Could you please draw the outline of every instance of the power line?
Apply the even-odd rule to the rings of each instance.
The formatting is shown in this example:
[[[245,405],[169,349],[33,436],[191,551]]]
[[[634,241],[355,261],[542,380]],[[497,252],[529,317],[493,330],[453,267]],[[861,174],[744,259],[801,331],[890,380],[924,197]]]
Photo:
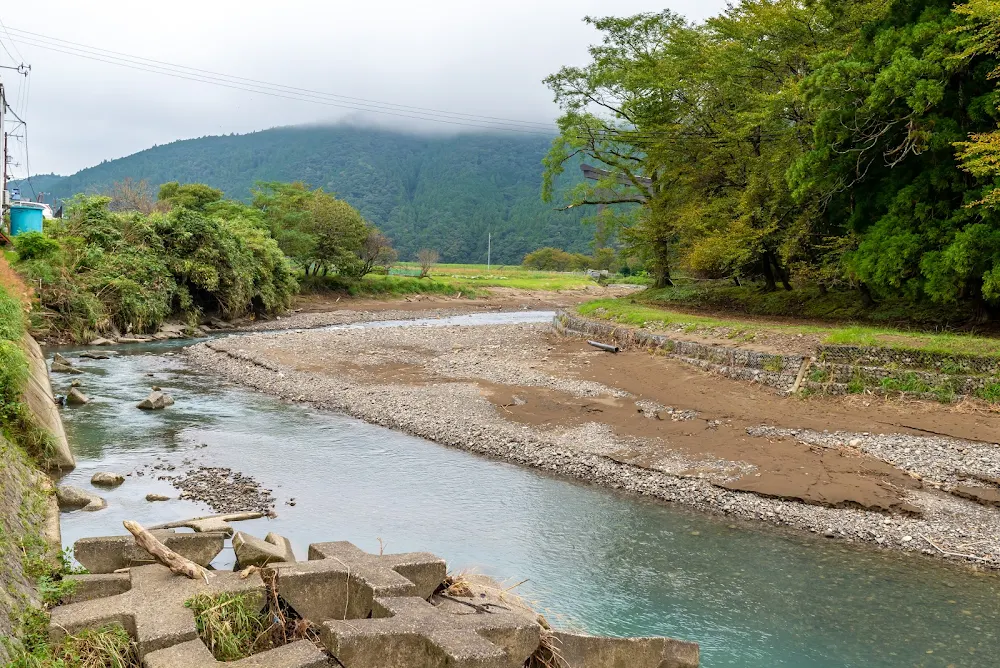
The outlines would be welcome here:
[[[377,101],[273,83],[215,72],[117,52],[50,37],[18,29],[11,28],[18,42],[65,54],[138,70],[276,97],[362,111],[366,111],[417,119],[483,128],[552,135],[555,129],[554,124],[519,120]]]
[[[16,44],[13,43],[14,41],[10,34],[8,28],[3,23],[0,19],[0,28],[2,28],[4,32],[7,36],[18,55],[18,58],[22,63],[24,60],[23,56],[17,48]],[[6,46],[3,50],[7,51]],[[10,55],[9,50],[7,55]]]

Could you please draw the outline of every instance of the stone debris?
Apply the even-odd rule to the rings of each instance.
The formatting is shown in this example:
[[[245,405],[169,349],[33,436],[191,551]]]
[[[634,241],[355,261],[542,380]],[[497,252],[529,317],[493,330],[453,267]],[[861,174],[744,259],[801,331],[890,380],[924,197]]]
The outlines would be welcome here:
[[[554,643],[564,664],[576,668],[697,668],[699,664],[699,644],[664,638],[619,638],[597,637],[554,631]]]
[[[72,387],[66,396],[66,403],[70,405],[84,405],[90,402],[90,399],[85,395],[76,387]]]
[[[303,617],[314,621],[330,619],[355,619],[367,617],[371,612],[374,599],[380,596],[415,596],[426,600],[444,580],[446,575],[446,562],[434,555],[425,552],[383,555],[369,554],[351,543],[345,541],[309,545],[308,561],[276,565],[277,587],[284,599]]]
[[[329,668],[330,664],[327,656],[308,640],[301,640],[260,653],[241,660],[226,662],[217,661],[201,639],[178,644],[168,648],[149,653],[145,658],[144,663],[145,668],[180,668],[218,666],[224,666],[232,668]]]
[[[137,407],[144,410],[158,410],[174,404],[173,397],[158,390],[153,390],[147,398],[138,403]]]
[[[57,487],[56,492],[57,499],[60,510],[74,510],[79,509],[87,511],[96,511],[101,510],[107,507],[107,503],[102,497],[77,487],[66,485]]]
[[[326,648],[347,668],[382,668],[389,665],[395,668],[520,668],[540,645],[540,626],[511,612],[499,611],[483,614],[470,610],[469,614],[448,614],[418,597],[380,597],[374,601],[371,619],[333,620],[322,624],[321,636]]]
[[[110,472],[96,472],[91,479],[91,484],[98,486],[113,488],[125,483],[125,476],[121,474]]]
[[[184,606],[185,601],[199,594],[215,595],[224,592],[257,594],[263,606],[264,587],[260,579],[242,578],[236,573],[217,572],[208,582],[175,576],[165,567],[158,564],[132,568],[128,574],[129,586],[128,590],[110,597],[97,598],[56,607],[50,612],[49,641],[56,642],[65,636],[75,634],[86,629],[97,629],[112,623],[120,623],[128,629],[136,642],[140,660],[151,652],[198,639],[193,611]],[[85,582],[94,576],[76,576],[77,582]]]
[[[275,499],[270,490],[262,487],[254,478],[224,467],[208,467],[202,466],[173,478],[167,477],[176,488],[182,491],[180,498],[196,500],[205,503],[218,513],[237,513],[253,511],[269,514],[274,510]],[[170,466],[165,470],[173,470]]]
[[[232,540],[233,549],[237,559],[238,570],[251,566],[262,567],[272,564],[295,561],[290,542],[285,538],[274,533],[270,533],[262,540],[244,532],[236,532]]]
[[[112,573],[116,570],[153,563],[151,555],[136,544],[135,539],[131,534],[117,536],[93,537],[77,540],[74,546],[74,557],[92,573],[99,574]],[[220,533],[178,533],[171,530],[154,530],[153,534],[170,549],[201,566],[208,566],[224,547],[225,535]]]

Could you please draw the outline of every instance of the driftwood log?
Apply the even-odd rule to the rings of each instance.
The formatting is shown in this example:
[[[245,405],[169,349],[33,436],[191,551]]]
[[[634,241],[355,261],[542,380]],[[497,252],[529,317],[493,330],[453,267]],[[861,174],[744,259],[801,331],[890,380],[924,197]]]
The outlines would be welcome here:
[[[137,544],[145,550],[159,563],[167,567],[173,574],[186,576],[191,579],[203,579],[207,582],[210,575],[208,570],[171,550],[137,522],[126,520],[122,524],[135,538]]]

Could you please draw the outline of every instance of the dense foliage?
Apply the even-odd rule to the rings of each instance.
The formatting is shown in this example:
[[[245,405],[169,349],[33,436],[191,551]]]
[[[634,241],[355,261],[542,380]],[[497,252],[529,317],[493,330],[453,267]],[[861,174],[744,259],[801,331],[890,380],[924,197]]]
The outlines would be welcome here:
[[[669,11],[622,18],[587,19],[605,35],[585,67],[566,67],[546,80],[562,108],[561,133],[547,156],[543,196],[556,200],[552,187],[567,164],[581,156],[608,171],[604,179],[579,185],[568,196],[572,205],[631,202],[642,205],[626,211],[605,210],[606,223],[617,228],[632,254],[643,257],[661,285],[670,284],[671,271],[679,267],[700,277],[760,282],[766,290],[808,283],[822,290],[853,288],[866,300],[906,300],[939,304],[974,303],[986,314],[1000,306],[1000,223],[994,210],[1000,167],[995,57],[1000,51],[1000,2],[977,0],[956,8],[949,0],[741,0],[720,15],[696,26]]]
[[[486,262],[488,233],[492,233],[492,262],[499,264],[518,264],[526,253],[543,246],[558,246],[574,252],[587,251],[594,231],[581,223],[585,211],[560,211],[538,200],[538,185],[542,171],[541,160],[551,139],[543,136],[499,134],[465,134],[453,136],[423,136],[345,126],[319,127],[277,128],[251,134],[199,138],[158,146],[122,159],[105,162],[60,180],[34,178],[35,186],[64,199],[78,194],[107,194],[114,183],[130,178],[148,181],[154,188],[168,182],[203,183],[223,191],[227,197],[250,203],[256,182],[303,182],[346,201],[389,237],[403,260],[413,260],[420,248],[438,249],[443,262]],[[577,165],[572,167],[574,183],[580,177]],[[21,184],[23,196],[31,195],[26,183]]]
[[[359,277],[371,271],[375,263],[391,257],[389,244],[376,244],[382,234],[374,226],[368,223],[353,206],[321,190],[310,190],[304,184],[263,183],[254,190],[253,206],[261,211],[273,236],[284,253],[302,267],[307,275],[321,273],[325,275],[332,271],[342,276]]]
[[[261,212],[240,203],[223,200],[220,192],[200,185],[170,184],[162,189],[158,210],[145,214],[138,211],[109,211],[110,198],[101,196],[79,197],[72,201],[64,219],[46,224],[46,235],[31,233],[16,237],[17,269],[29,279],[43,308],[35,327],[42,334],[65,333],[77,339],[112,331],[139,333],[154,331],[171,314],[193,319],[203,312],[219,312],[228,317],[286,308],[297,286],[290,265],[267,229]]]

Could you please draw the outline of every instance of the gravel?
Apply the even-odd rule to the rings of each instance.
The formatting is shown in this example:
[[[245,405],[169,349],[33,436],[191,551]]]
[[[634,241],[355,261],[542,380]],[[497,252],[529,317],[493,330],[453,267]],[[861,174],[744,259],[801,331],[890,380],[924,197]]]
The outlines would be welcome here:
[[[545,325],[498,325],[494,326],[380,328],[259,334],[231,337],[193,346],[187,352],[192,362],[245,385],[291,401],[309,402],[321,408],[342,411],[358,418],[472,452],[719,514],[807,531],[826,537],[937,556],[1000,569],[1000,525],[997,510],[927,488],[909,492],[906,500],[922,509],[922,516],[890,515],[858,509],[817,506],[725,489],[705,478],[683,474],[694,463],[673,452],[649,469],[615,460],[614,452],[628,446],[628,440],[615,436],[605,425],[591,424],[572,428],[536,427],[505,420],[472,382],[391,383],[363,377],[365,365],[412,364],[449,379],[476,377],[494,382],[555,388],[581,396],[625,395],[599,384],[541,371],[546,356]],[[1000,466],[994,445],[896,434],[848,434],[776,429],[762,425],[747,431],[753,436],[790,437],[819,446],[858,449],[944,486],[964,481],[956,471],[997,476]],[[291,368],[305,358],[316,373]],[[380,312],[377,319],[398,319],[400,314]],[[315,316],[345,318],[345,312]],[[719,467],[733,469],[733,462],[718,462]],[[651,404],[645,411],[666,410]],[[674,419],[689,419],[694,416],[682,413]],[[353,370],[336,371],[353,362]],[[426,316],[409,312],[407,318]]]

